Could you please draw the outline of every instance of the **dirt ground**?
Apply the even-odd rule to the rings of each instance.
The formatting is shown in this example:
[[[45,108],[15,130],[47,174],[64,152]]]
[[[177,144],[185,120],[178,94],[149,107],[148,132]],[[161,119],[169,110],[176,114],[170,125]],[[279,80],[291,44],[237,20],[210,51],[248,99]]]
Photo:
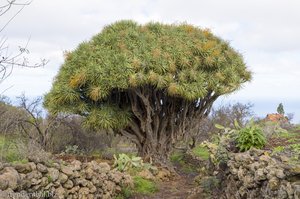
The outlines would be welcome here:
[[[185,177],[181,177],[179,178],[171,181],[165,182],[160,182],[158,186],[159,187],[159,191],[150,196],[135,196],[131,198],[133,199],[185,199],[190,195],[189,192],[191,189],[195,187],[195,186],[193,183],[193,179],[189,179]]]
[[[198,173],[196,172],[187,173],[182,171],[182,168],[181,168],[177,165],[176,164],[175,169],[178,174],[178,176],[173,179],[169,181],[163,182],[158,182],[158,185],[159,191],[151,195],[147,196],[144,196],[138,195],[130,198],[133,199],[201,199],[205,197],[198,195],[192,197],[191,195],[191,191],[197,186],[194,182],[194,178],[196,177]]]

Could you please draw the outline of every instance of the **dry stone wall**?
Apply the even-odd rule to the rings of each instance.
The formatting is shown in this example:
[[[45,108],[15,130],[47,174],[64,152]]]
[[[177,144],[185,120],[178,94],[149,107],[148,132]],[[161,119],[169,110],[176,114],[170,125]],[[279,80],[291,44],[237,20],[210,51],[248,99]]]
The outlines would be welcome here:
[[[95,198],[107,199],[114,198],[117,194],[121,192],[122,187],[127,186],[133,186],[133,182],[130,175],[111,169],[110,165],[106,163],[99,163],[95,161],[85,163],[75,160],[71,163],[61,162],[60,163],[54,162],[31,162],[24,164],[12,165],[0,163],[0,199],[19,198],[25,199],[34,198],[73,199],[97,199]]]
[[[237,199],[247,198],[248,199],[257,199],[261,198],[268,199],[300,199],[300,164],[288,162],[285,157],[274,158],[264,151],[254,149],[244,153],[237,153],[231,154],[228,164],[228,170],[223,183],[223,193],[225,192],[224,198]]]

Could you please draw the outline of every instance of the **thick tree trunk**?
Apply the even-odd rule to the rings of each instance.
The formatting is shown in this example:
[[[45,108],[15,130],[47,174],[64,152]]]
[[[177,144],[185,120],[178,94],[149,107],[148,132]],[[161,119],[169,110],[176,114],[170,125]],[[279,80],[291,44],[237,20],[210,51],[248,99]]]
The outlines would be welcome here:
[[[130,127],[122,131],[123,132],[122,134],[126,136],[136,144],[138,151],[138,156],[143,157],[145,162],[151,162],[157,165],[169,167],[170,165],[169,158],[170,154],[172,151],[172,144],[173,142],[171,137],[167,137],[166,135],[167,135],[166,131],[164,131],[158,134],[160,136],[156,136],[153,134],[153,130],[151,130],[151,133],[143,133],[143,136],[141,136],[141,129],[139,128],[134,129],[139,131],[135,134],[131,133],[130,135],[128,132],[134,132]],[[132,124],[131,124],[130,126],[137,126]],[[140,134],[140,136],[134,136],[137,135]],[[158,125],[160,124],[155,124]]]
[[[128,102],[131,107],[133,117],[128,126],[124,129],[120,130],[120,134],[127,137],[135,143],[138,149],[140,157],[141,155],[146,160],[151,160],[155,163],[158,163],[164,165],[169,165],[169,156],[173,148],[172,148],[176,141],[185,139],[186,136],[189,136],[189,131],[199,124],[201,118],[207,116],[211,108],[212,104],[218,97],[211,92],[209,92],[205,98],[191,101],[185,100],[186,99],[168,96],[167,92],[163,90],[159,90],[151,86],[144,86],[146,87],[132,89],[127,92],[123,93],[126,96],[119,96],[118,98]]]
[[[159,140],[158,140],[150,142],[144,143],[142,143],[138,148],[138,155],[145,158],[143,159],[147,162],[151,162],[157,164],[161,166],[168,166],[170,165],[169,158],[172,148],[172,146],[168,145],[169,144],[163,145],[159,144]]]

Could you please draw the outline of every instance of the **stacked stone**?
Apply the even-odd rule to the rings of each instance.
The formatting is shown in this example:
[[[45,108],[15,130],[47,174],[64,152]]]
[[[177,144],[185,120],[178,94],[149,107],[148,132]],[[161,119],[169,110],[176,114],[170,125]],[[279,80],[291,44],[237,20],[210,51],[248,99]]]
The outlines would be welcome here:
[[[272,199],[300,199],[300,164],[293,164],[286,162],[286,158],[282,157],[278,159],[273,158],[264,151],[254,149],[244,153],[234,153],[230,155],[230,159],[228,163],[228,172],[226,176],[226,182],[221,184],[226,185],[223,188],[226,194],[226,198],[234,198],[238,199],[240,198],[255,199],[259,198]]]
[[[61,162],[60,163],[54,162],[30,162],[25,164],[9,165],[0,165],[0,198],[20,198],[24,199],[29,198],[36,198],[73,199],[77,198],[84,199],[97,199],[95,198],[107,199],[114,198],[117,194],[121,192],[122,187],[128,187],[133,186],[133,182],[131,176],[113,169],[106,163],[98,163],[95,161],[85,163],[75,160],[71,163]]]

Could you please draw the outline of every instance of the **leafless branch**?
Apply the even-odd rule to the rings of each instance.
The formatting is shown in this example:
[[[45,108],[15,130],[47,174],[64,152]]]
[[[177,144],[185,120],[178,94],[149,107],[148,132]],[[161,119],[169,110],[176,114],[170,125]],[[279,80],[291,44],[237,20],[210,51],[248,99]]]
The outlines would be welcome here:
[[[27,47],[29,43],[30,39],[30,37],[26,42],[25,46],[19,46],[19,51],[15,53],[10,53],[9,50],[9,46],[7,43],[7,39],[3,37],[0,40],[0,84],[11,75],[15,66],[23,67],[34,68],[45,66],[48,62],[49,61],[45,59],[41,59],[39,62],[33,63],[31,63],[25,55],[30,53]],[[8,19],[8,21],[1,27],[0,28],[0,34],[7,26],[25,7],[31,4],[32,1],[12,0],[6,0],[5,4],[0,5],[0,17],[7,13],[13,6],[18,7],[20,7],[14,15]]]
[[[22,3],[21,1],[15,0],[7,0],[6,3],[5,3],[2,5],[0,5],[0,17],[9,11],[12,7],[13,6],[21,6],[23,7],[28,5],[32,2],[31,1],[27,1]],[[11,17],[13,18],[16,16]],[[9,21],[11,21],[10,19]]]

